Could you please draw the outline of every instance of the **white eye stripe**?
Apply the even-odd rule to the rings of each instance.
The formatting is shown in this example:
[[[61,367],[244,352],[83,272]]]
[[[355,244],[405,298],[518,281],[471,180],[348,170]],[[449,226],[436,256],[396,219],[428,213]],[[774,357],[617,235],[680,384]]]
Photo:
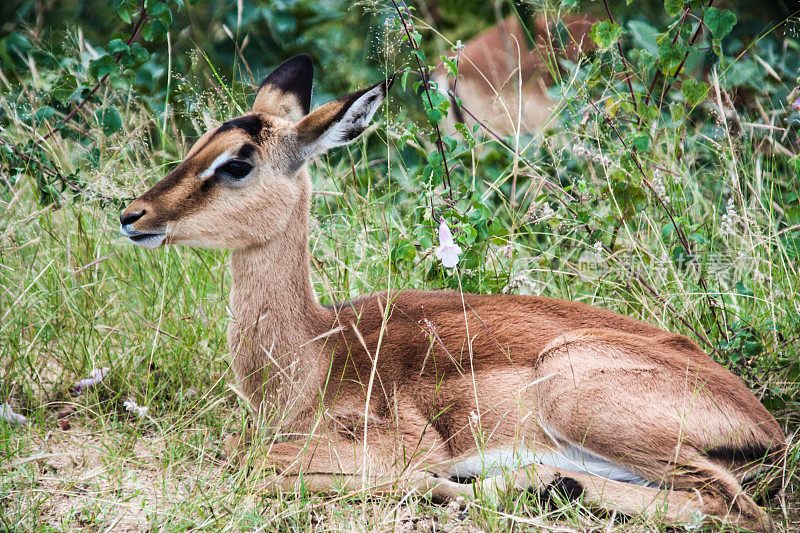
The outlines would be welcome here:
[[[230,152],[225,152],[217,157],[206,170],[199,174],[198,177],[200,179],[205,179],[211,177],[219,166],[223,165],[225,163],[234,155]]]

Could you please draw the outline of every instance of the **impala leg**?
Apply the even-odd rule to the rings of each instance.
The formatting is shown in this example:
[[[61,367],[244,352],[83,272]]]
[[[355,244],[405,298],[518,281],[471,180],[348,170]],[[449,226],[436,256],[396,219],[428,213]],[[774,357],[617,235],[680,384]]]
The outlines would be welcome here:
[[[245,447],[239,446],[235,456],[241,466],[252,468],[250,476],[261,489],[272,491],[298,491],[301,487],[304,491],[333,495],[340,495],[350,493],[380,494],[403,493],[414,491],[440,501],[450,501],[462,493],[464,486],[439,476],[418,466],[410,467],[402,460],[393,465],[386,462],[386,458],[393,457],[391,446],[380,442],[374,443],[365,448],[360,442],[335,435],[314,436],[294,441],[263,443]],[[238,444],[244,443],[245,436]]]
[[[631,516],[640,515],[656,517],[670,524],[682,524],[696,521],[698,517],[715,516],[726,522],[757,531],[773,531],[773,525],[768,516],[756,506],[747,513],[731,512],[728,497],[712,491],[694,491],[661,489],[615,481],[585,473],[578,473],[545,465],[537,464],[479,481],[474,489],[477,494],[496,502],[500,494],[513,490],[534,492],[547,501],[557,492],[567,499],[580,500],[585,504]]]
[[[770,530],[771,520],[742,490],[738,480],[730,470],[711,461],[703,452],[721,444],[731,447],[745,447],[750,441],[767,450],[771,442],[759,433],[743,408],[728,407],[724,410],[713,383],[701,378],[700,370],[677,370],[691,364],[685,357],[675,363],[675,368],[651,364],[655,360],[669,360],[669,347],[634,342],[637,338],[619,333],[582,330],[565,335],[543,352],[539,372],[553,376],[539,386],[537,402],[540,407],[540,421],[561,445],[585,450],[672,490],[668,492],[636,485],[622,486],[604,480],[602,496],[615,510],[645,505],[642,512],[653,505],[663,505],[666,520],[677,522],[692,518],[686,513],[699,513],[716,516],[727,522],[759,530]],[[597,481],[585,487],[584,498],[598,498]],[[577,474],[562,472],[564,476],[577,479]]]

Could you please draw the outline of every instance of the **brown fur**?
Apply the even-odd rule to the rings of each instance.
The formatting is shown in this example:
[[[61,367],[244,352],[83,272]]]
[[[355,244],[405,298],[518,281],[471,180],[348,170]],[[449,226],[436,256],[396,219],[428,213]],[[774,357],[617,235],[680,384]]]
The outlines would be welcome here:
[[[589,503],[625,513],[662,513],[669,522],[687,521],[698,511],[755,529],[769,529],[771,521],[740,488],[742,477],[759,464],[733,464],[723,457],[731,450],[742,450],[742,456],[779,457],[786,441],[776,421],[738,379],[686,338],[596,307],[550,298],[476,295],[434,291],[383,292],[326,308],[316,302],[309,275],[307,219],[311,184],[305,165],[296,165],[303,138],[293,120],[281,119],[274,110],[259,110],[271,133],[259,143],[252,177],[232,187],[198,178],[217,156],[252,141],[252,136],[235,128],[204,135],[181,165],[127,208],[124,214],[146,212],[132,226],[138,231],[166,231],[169,242],[232,248],[229,341],[233,370],[242,392],[260,417],[271,418],[279,433],[307,437],[296,442],[271,442],[256,463],[266,468],[265,484],[292,488],[299,474],[312,491],[370,486],[381,492],[399,485],[424,490],[445,499],[472,492],[471,486],[448,481],[456,461],[488,451],[521,446],[541,454],[572,444],[616,463],[661,488],[633,485],[551,466],[537,465],[482,481],[475,488],[490,497],[507,488],[532,489],[547,497],[556,487],[566,487]],[[355,99],[338,99],[303,118],[310,131],[325,130]]]
[[[565,57],[575,61],[582,51],[592,50],[593,46],[588,34],[594,19],[586,15],[564,17],[559,21],[567,30],[567,42],[562,43],[551,31],[557,21],[540,16],[536,18],[532,32],[535,42],[531,47],[527,34],[516,17],[509,17],[467,42],[458,54],[459,72],[457,83],[452,77],[445,79],[446,69],[442,64],[434,72],[434,78],[448,90],[453,90],[470,112],[501,136],[532,132],[544,126],[557,102],[547,97],[546,90],[553,82],[550,70],[560,70],[558,65],[546,65],[551,56]],[[452,125],[456,120],[473,124],[473,119],[456,109],[448,117]]]

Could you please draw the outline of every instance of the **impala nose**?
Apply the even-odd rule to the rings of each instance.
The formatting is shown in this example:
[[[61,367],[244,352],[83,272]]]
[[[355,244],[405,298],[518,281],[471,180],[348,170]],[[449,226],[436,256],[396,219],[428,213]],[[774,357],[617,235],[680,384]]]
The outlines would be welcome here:
[[[124,213],[120,215],[120,224],[123,226],[133,223],[142,217],[147,212],[144,209],[140,211],[135,213],[130,213],[126,214]]]

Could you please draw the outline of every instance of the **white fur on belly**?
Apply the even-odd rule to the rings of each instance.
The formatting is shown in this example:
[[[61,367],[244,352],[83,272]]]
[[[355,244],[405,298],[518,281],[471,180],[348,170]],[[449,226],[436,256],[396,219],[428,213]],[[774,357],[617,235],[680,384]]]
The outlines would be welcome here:
[[[452,465],[449,473],[451,477],[461,478],[490,476],[500,473],[504,470],[511,470],[534,464],[542,464],[574,472],[589,474],[617,481],[642,485],[651,485],[647,480],[625,468],[609,460],[595,454],[579,446],[568,444],[555,451],[547,451],[543,453],[537,453],[524,446],[516,448],[510,448],[490,450],[478,455],[468,457]]]

